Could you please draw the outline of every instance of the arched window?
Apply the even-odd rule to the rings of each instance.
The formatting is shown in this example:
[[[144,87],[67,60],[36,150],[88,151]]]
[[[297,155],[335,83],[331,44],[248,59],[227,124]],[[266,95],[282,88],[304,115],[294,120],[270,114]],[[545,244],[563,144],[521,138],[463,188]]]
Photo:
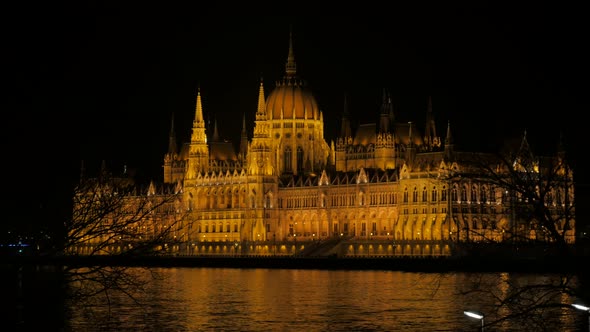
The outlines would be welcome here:
[[[466,186],[462,186],[461,191],[461,201],[463,201],[463,202],[467,201],[467,190]]]
[[[473,185],[471,189],[471,202],[473,203],[477,202],[477,186]]]
[[[446,203],[447,199],[447,193],[446,186],[443,186],[441,193],[441,201],[445,201]]]
[[[452,201],[458,201],[458,191],[456,186],[454,186],[451,193],[452,199],[451,197]]]
[[[297,147],[297,165],[296,165],[298,172],[302,171],[304,168],[304,163],[303,156],[304,156],[302,147],[298,146],[300,147]]]
[[[403,202],[405,203],[408,203],[408,191],[406,187],[404,190],[403,198]]]
[[[292,152],[290,147],[286,147],[284,151],[284,158],[283,156],[284,167],[285,171],[289,172],[292,171],[292,156],[291,158]]]
[[[418,194],[417,189],[418,188],[414,187],[413,194],[413,198],[412,202],[418,202]]]
[[[427,188],[425,187],[423,187],[422,196],[422,202],[427,202]]]
[[[480,196],[482,204],[487,202],[487,194],[488,188],[485,186],[483,186],[481,192]]]
[[[431,194],[431,198],[432,202],[437,202],[438,198],[438,193],[435,186],[434,188],[433,186]]]

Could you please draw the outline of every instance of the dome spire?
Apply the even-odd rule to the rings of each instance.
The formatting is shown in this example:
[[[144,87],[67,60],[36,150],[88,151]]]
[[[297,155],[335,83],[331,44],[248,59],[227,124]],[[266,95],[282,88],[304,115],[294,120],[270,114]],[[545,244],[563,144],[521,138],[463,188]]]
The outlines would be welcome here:
[[[264,89],[263,80],[261,77],[260,83],[258,100],[258,104],[256,116],[258,121],[259,120],[266,119],[266,113],[265,102]]]
[[[195,122],[202,123],[204,122],[202,104],[200,90],[200,86],[197,91],[197,97],[195,115]]]
[[[292,27],[290,27],[289,40],[289,50],[288,57],[286,65],[286,76],[289,77],[295,77],[296,73],[296,66],[294,54],[293,50],[292,35]]]

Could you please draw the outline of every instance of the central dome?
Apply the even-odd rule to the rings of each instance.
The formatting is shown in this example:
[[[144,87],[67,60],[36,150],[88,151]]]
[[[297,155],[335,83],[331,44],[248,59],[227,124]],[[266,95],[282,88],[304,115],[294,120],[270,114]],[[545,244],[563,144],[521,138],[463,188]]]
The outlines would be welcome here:
[[[267,99],[266,104],[266,110],[270,120],[277,119],[283,120],[292,119],[319,119],[319,109],[315,98],[307,87],[304,81],[300,79],[296,76],[296,66],[292,44],[292,38],[290,34],[288,59],[286,65],[286,73],[282,81],[277,82],[276,86]]]
[[[306,87],[304,82],[294,77],[287,76],[282,81],[278,83],[267,99],[266,106],[267,113],[271,119],[319,119],[319,111],[316,99],[312,94],[310,90]]]

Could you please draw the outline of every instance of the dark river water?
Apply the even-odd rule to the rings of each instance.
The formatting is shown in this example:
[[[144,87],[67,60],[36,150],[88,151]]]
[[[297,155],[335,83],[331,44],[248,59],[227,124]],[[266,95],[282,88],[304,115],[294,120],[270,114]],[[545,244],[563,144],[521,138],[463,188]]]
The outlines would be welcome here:
[[[137,268],[131,270],[132,275],[140,279],[150,280],[142,292],[132,291],[132,297],[117,292],[109,294],[108,298],[101,293],[83,302],[63,300],[63,295],[66,290],[58,276],[41,268],[3,272],[4,322],[9,324],[5,331],[436,331],[480,331],[481,321],[464,315],[464,310],[476,310],[485,314],[484,321],[492,321],[496,314],[493,310],[493,298],[481,294],[461,295],[461,292],[480,282],[486,283],[485,290],[497,295],[510,291],[510,283],[527,283],[554,276],[499,273],[424,273],[389,271],[366,271],[286,269],[178,268],[157,268],[153,272]],[[547,331],[588,331],[588,324],[583,312],[559,309],[552,313],[545,326]],[[528,329],[517,322],[506,322],[487,327],[484,331],[524,331]],[[574,299],[563,297],[563,303],[571,303]]]

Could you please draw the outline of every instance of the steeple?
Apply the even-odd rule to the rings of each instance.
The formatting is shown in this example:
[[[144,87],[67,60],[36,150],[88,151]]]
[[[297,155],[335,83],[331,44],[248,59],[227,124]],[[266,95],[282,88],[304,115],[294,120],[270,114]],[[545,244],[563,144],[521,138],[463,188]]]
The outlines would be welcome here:
[[[177,146],[175,134],[174,123],[174,112],[172,115],[171,122],[171,126],[169,136],[169,142],[168,153],[172,155],[177,153]]]
[[[267,122],[266,106],[265,102],[264,87],[262,79],[261,80],[259,89],[258,104],[255,121],[256,122],[254,130],[254,137],[267,137],[269,134],[269,130]]]
[[[266,118],[265,98],[263,80],[261,79],[259,90],[259,92],[257,110],[256,116],[257,120],[265,120]],[[261,119],[257,118],[262,117]]]
[[[189,163],[186,178],[191,180],[195,178],[198,172],[204,171],[208,168],[209,154],[209,150],[207,144],[207,140],[205,123],[203,115],[202,103],[200,89],[198,89],[196,103],[195,118],[193,122],[192,132],[189,153]]]
[[[195,117],[193,121],[193,125],[191,139],[191,143],[206,143],[207,141],[205,133],[206,132],[204,119],[203,115],[202,102],[201,98],[200,89],[198,89],[197,96],[195,113]]]
[[[434,114],[432,108],[432,99],[430,95],[428,98],[427,114],[426,117],[425,134],[424,139],[426,147],[431,150],[440,147],[441,143],[439,138],[436,133],[436,127],[434,118]]]
[[[290,28],[289,41],[289,49],[287,61],[286,66],[286,76],[290,78],[295,77],[296,75],[296,66],[294,54],[293,50],[292,35],[292,28]]]
[[[393,107],[391,98],[385,89],[383,89],[383,99],[381,107],[380,118],[380,122],[379,131],[382,133],[388,133],[391,125],[393,121]]]
[[[215,118],[214,123],[214,128],[213,139],[212,139],[214,142],[218,142],[219,141],[219,137],[217,124],[217,120]]]
[[[445,145],[452,145],[453,143],[453,138],[451,132],[451,128],[450,121],[448,121],[447,130],[445,141]]]
[[[264,91],[264,86],[261,79],[259,90],[258,108],[257,109],[254,128],[254,134],[250,144],[248,146],[248,154],[247,158],[248,168],[248,174],[253,175],[270,175],[274,174],[274,163],[272,158],[273,156],[271,152],[272,140],[270,137],[270,126],[269,121],[267,118]]]
[[[520,164],[523,170],[529,171],[533,171],[536,165],[536,161],[527,139],[527,132],[525,128],[523,135],[518,152],[516,153],[515,160],[516,163]]]

